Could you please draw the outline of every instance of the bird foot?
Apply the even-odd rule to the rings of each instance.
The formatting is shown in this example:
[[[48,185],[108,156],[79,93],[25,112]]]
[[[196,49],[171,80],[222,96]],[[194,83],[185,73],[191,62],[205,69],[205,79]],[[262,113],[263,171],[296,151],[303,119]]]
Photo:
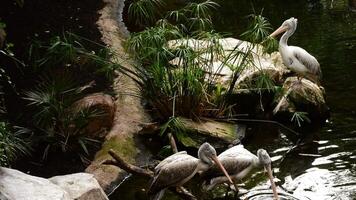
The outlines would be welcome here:
[[[293,82],[292,87],[297,88],[301,86],[302,86],[302,79],[297,79],[297,80]]]

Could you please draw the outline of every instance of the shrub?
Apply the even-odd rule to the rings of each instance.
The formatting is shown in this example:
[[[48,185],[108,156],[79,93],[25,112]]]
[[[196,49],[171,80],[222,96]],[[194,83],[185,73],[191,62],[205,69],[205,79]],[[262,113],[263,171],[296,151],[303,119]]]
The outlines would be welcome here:
[[[24,137],[29,133],[29,130],[19,127],[12,127],[6,122],[2,121],[1,123],[0,121],[0,166],[8,166],[14,161],[20,157],[22,156],[29,155],[30,153],[30,146],[28,142],[24,139],[29,136]]]

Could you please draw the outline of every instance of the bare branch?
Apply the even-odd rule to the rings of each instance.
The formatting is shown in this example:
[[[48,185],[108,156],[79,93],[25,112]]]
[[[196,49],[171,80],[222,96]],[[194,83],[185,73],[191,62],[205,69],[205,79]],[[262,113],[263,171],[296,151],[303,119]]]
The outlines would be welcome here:
[[[110,155],[114,158],[116,162],[114,165],[115,165],[126,171],[130,173],[139,175],[147,177],[152,178],[154,173],[152,171],[144,169],[128,163],[123,160],[117,153],[115,153],[113,149],[110,149],[109,152]]]
[[[110,149],[108,153],[116,160],[106,160],[101,164],[106,164],[113,165],[117,166],[126,171],[129,173],[147,177],[149,178],[153,178],[154,174],[151,170],[147,169],[144,169],[126,162],[112,149]],[[177,195],[182,199],[187,200],[197,200],[197,198],[186,189],[184,187],[181,187],[177,188],[170,188],[168,189]]]

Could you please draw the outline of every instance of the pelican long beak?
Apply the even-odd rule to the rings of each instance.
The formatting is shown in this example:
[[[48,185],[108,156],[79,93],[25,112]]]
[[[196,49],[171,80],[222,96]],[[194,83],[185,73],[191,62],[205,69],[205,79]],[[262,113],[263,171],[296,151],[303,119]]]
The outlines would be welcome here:
[[[286,31],[287,30],[287,26],[280,26],[279,28],[275,30],[272,34],[269,35],[269,37],[274,37]]]
[[[273,175],[272,174],[271,166],[270,164],[266,166],[265,165],[265,169],[267,172],[268,176],[270,180],[271,185],[274,197],[274,200],[279,200],[279,199],[275,183],[273,179],[274,179]]]
[[[213,156],[212,158],[215,163],[217,164],[224,174],[228,179],[231,184],[234,184],[232,180],[224,167],[218,159],[217,156]]]

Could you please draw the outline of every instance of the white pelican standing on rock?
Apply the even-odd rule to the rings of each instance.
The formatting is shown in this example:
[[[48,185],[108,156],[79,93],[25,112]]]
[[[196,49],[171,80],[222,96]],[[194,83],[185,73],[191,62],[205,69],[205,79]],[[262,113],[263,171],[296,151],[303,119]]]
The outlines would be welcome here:
[[[163,195],[166,188],[176,186],[174,187],[179,187],[191,179],[197,172],[201,173],[209,169],[215,163],[227,178],[230,183],[233,183],[231,179],[222,165],[219,161],[215,150],[209,143],[205,143],[200,146],[198,153],[198,159],[194,157],[189,155],[184,151],[176,153],[168,157],[159,163],[155,168],[155,173],[151,184],[149,189],[149,193],[154,196],[153,199],[160,199]]]
[[[271,167],[271,159],[267,151],[263,149],[259,149],[257,152],[257,156],[253,154],[249,151],[242,146],[244,145],[239,145],[232,147],[221,153],[218,157],[219,160],[230,176],[234,181],[238,181],[246,177],[253,168],[263,166],[270,180],[272,189],[273,191],[274,199],[279,199],[275,184],[273,178]],[[215,166],[211,168],[202,175],[206,177],[204,178],[210,179],[210,182],[206,189],[210,190],[218,184],[224,183],[229,180],[219,172]]]
[[[320,66],[316,58],[308,53],[307,51],[299,47],[295,46],[288,46],[287,42],[289,38],[295,31],[297,27],[297,19],[292,17],[291,19],[285,20],[281,26],[270,35],[271,38],[285,32],[282,36],[279,42],[279,51],[282,57],[283,63],[291,70],[297,73],[299,82],[301,81],[300,76],[303,76],[313,81],[318,85],[321,78],[321,71]]]

